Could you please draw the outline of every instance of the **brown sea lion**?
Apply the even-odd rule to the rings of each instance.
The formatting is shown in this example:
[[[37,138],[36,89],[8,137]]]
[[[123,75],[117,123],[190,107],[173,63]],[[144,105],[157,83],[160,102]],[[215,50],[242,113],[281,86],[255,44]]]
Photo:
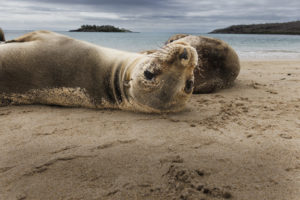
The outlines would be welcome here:
[[[96,108],[117,108],[129,110],[148,112],[169,112],[181,110],[191,95],[193,87],[193,72],[198,60],[197,53],[193,47],[183,42],[169,44],[153,54],[145,55],[116,50],[95,45],[52,32],[46,31],[35,31],[0,45],[0,104],[4,105],[11,104],[40,104]]]
[[[170,37],[166,43],[169,44],[175,42],[184,42],[189,44],[194,47],[197,51],[198,55],[198,65],[194,71],[195,80],[194,87],[194,93],[210,93],[216,90],[229,87],[233,85],[234,81],[238,75],[240,70],[240,66],[239,59],[235,51],[228,44],[221,40],[213,38],[202,36],[196,36],[184,34],[177,34]],[[155,50],[151,50],[142,53],[150,54],[155,52]]]

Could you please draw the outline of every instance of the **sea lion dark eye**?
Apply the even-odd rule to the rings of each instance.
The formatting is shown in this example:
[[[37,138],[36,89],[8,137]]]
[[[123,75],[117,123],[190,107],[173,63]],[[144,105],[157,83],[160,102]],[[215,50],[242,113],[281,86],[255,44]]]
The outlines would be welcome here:
[[[179,57],[180,59],[184,59],[187,60],[188,58],[188,53],[186,48],[185,47],[183,53],[181,53]]]
[[[144,70],[144,75],[147,80],[152,80],[153,79],[155,75],[149,71],[147,69],[145,72]]]
[[[171,43],[175,40],[170,40],[170,44]]]
[[[186,83],[184,90],[186,93],[191,93],[193,88],[194,83],[193,80],[187,80]]]

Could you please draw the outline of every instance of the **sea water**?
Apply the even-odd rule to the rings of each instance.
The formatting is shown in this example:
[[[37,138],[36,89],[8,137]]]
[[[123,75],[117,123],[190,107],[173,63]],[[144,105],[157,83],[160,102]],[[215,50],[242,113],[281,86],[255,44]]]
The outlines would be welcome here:
[[[216,34],[194,33],[190,33],[194,35],[201,35],[220,39],[225,41],[235,49],[241,60],[265,60],[276,59],[280,60],[289,59],[300,59],[300,35],[268,35],[246,34]],[[136,52],[153,49],[157,49],[163,46],[165,41],[167,41],[169,37],[176,33],[157,32],[153,33],[146,32],[138,33],[114,33],[92,32],[70,32],[56,31],[58,32],[72,37],[78,39],[87,41],[99,45],[112,48],[129,51]],[[31,31],[5,31],[6,38],[8,41]]]

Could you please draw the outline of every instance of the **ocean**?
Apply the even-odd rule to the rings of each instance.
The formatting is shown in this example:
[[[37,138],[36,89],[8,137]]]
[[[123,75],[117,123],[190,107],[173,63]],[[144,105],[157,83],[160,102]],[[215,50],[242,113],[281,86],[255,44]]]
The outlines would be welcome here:
[[[217,34],[195,33],[190,33],[194,35],[201,35],[220,39],[225,41],[235,49],[241,60],[271,60],[300,59],[300,35],[267,35],[245,34]],[[145,50],[156,49],[162,46],[167,39],[175,33],[156,32],[152,33],[147,32],[143,33],[110,33],[78,32],[56,31],[59,33],[67,35],[78,39],[87,41],[98,45],[128,51],[137,52]],[[6,38],[8,41],[31,31],[5,31]]]

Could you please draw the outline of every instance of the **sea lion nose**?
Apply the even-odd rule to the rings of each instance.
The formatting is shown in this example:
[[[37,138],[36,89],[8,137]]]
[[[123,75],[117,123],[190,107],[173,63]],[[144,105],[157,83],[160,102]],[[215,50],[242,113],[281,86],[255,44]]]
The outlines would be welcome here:
[[[187,60],[188,58],[188,53],[186,48],[184,48],[184,51],[180,54],[179,58],[182,59],[183,59]]]
[[[187,80],[185,86],[184,91],[187,93],[191,93],[193,89],[194,81],[192,80]]]

